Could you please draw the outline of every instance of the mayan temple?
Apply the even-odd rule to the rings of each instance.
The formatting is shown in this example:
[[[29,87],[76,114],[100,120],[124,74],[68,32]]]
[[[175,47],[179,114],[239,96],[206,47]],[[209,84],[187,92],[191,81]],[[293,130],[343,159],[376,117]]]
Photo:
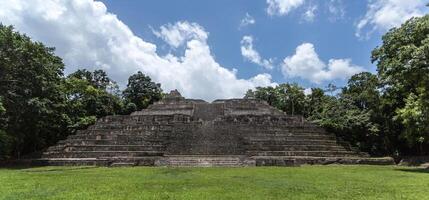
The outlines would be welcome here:
[[[253,99],[233,99],[219,100],[209,103],[202,100],[188,99],[183,98],[177,91],[172,91],[166,98],[150,106],[146,109],[138,111],[126,116],[108,116],[100,119],[86,130],[79,131],[76,135],[72,135],[49,148],[43,155],[41,161],[50,165],[89,165],[112,166],[134,166],[138,165],[149,166],[297,166],[301,164],[392,164],[393,160],[389,158],[371,158],[368,154],[360,152],[345,142],[337,139],[334,134],[328,133],[322,128],[306,120],[300,116],[291,116],[270,106],[266,102]]]

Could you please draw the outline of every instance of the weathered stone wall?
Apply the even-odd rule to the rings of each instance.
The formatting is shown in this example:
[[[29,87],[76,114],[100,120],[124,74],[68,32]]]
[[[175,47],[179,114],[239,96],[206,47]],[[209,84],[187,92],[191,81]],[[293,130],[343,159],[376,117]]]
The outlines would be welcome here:
[[[211,162],[215,165],[291,165],[306,163],[351,163],[380,162],[369,159],[366,154],[358,152],[345,143],[337,141],[335,135],[328,133],[323,129],[306,121],[300,116],[290,116],[270,106],[264,102],[252,99],[241,99],[219,100],[210,103],[200,100],[185,99],[176,93],[176,94],[152,105],[147,109],[136,112],[128,116],[108,116],[100,119],[86,130],[80,131],[47,150],[44,154],[44,158],[51,164],[81,163],[82,164],[97,163],[105,165],[121,165],[125,164],[142,165],[156,165],[160,164],[183,165],[187,163],[191,165],[200,162]],[[379,163],[385,163],[391,161],[387,159]]]

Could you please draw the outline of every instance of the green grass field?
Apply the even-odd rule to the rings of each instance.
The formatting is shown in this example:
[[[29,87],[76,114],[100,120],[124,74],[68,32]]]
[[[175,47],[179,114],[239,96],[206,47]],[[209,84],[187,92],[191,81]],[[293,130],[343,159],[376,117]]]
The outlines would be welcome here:
[[[390,166],[304,166],[295,168],[283,167],[222,168],[154,168],[146,167],[124,168],[72,167],[48,167],[21,169],[0,169],[0,199],[15,199],[19,200],[30,199],[158,199],[429,199],[429,172],[421,169]]]

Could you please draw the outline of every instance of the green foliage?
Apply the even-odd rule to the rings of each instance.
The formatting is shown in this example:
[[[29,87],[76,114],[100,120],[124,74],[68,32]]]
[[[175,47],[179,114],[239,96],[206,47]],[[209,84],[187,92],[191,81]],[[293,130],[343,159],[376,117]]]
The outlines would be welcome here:
[[[11,148],[10,147],[11,143],[10,138],[6,133],[4,129],[6,124],[5,117],[6,110],[3,105],[2,101],[2,97],[0,95],[0,160],[3,159],[8,158],[9,153]]]
[[[366,72],[354,75],[350,79],[347,86],[342,89],[340,93],[335,94],[338,89],[335,85],[329,84],[326,91],[331,95],[325,95],[321,89],[313,89],[313,93],[304,98],[294,90],[285,89],[290,95],[281,94],[276,87],[258,88],[254,91],[248,91],[247,96],[266,100],[270,104],[282,110],[302,114],[306,117],[319,123],[364,150],[376,154],[422,154],[429,152],[429,21],[429,15],[423,17],[410,19],[400,27],[391,29],[383,38],[383,44],[372,52],[372,61],[377,63],[378,74],[376,75]],[[281,99],[291,99],[291,96],[296,97],[294,101],[286,102]],[[291,102],[299,109],[291,109]]]
[[[324,106],[325,101],[329,100],[328,96],[326,96],[323,90],[319,88],[311,88],[311,92],[310,94],[306,96],[304,116],[308,118],[308,117],[312,116],[316,116],[320,113],[321,113]]]
[[[378,80],[376,76],[368,72],[364,72],[351,77],[348,83],[337,96],[326,95],[322,89],[318,88],[312,88],[311,94],[305,96],[302,88],[296,85],[282,84],[275,88],[268,87],[266,88],[259,88],[255,91],[248,91],[247,96],[253,95],[256,99],[271,100],[271,105],[290,114],[294,113],[303,115],[310,120],[319,124],[364,151],[379,155],[390,153],[387,148],[386,141],[383,137],[383,133],[380,130],[381,126],[379,122],[381,121],[378,110],[379,103]],[[332,94],[337,90],[336,86],[330,84],[328,92]]]
[[[98,70],[92,72],[85,70],[79,70],[71,74],[65,79],[63,86],[63,93],[66,98],[66,113],[68,117],[70,126],[72,132],[77,129],[84,129],[96,121],[95,119],[108,115],[122,114],[124,105],[119,96],[108,92],[108,88],[117,88],[116,84],[112,81],[110,79],[104,71]]]
[[[2,98],[0,95],[0,116],[4,114],[6,111],[6,110],[3,105]]]
[[[304,89],[296,84],[291,84],[285,83],[279,85],[275,87],[257,87],[254,91],[248,90],[244,98],[255,98],[265,100],[268,104],[273,106],[285,112],[293,115],[298,114],[303,114],[305,105],[304,100],[305,100]]]
[[[105,91],[110,93],[112,94],[119,95],[119,87],[116,83],[116,82],[109,78],[106,72],[102,70],[96,70],[93,72],[91,72],[85,69],[80,69],[75,72],[69,75],[68,77],[71,78],[75,78],[81,80],[86,80],[88,84],[99,90]]]
[[[18,156],[22,154],[33,152],[49,144],[53,144],[57,139],[57,134],[62,132],[66,126],[66,122],[62,115],[64,103],[60,88],[62,73],[64,66],[60,58],[53,54],[54,49],[47,47],[40,43],[31,41],[27,36],[14,32],[12,27],[0,26],[0,94],[3,98],[3,105],[6,110],[5,115],[7,123],[5,131],[12,142],[14,155]]]
[[[349,142],[353,145],[358,147],[363,151],[373,154],[381,154],[385,153],[383,145],[378,143],[378,139],[379,125],[372,121],[372,111],[361,109],[355,105],[356,103],[349,96],[345,95],[338,98],[334,97],[326,97],[322,104],[321,109],[316,112],[313,112],[309,119],[321,125],[334,133],[338,136]]]
[[[422,144],[428,146],[429,130],[429,67],[428,63],[429,57],[429,15],[419,18],[413,18],[409,20],[400,27],[391,29],[387,34],[383,36],[383,44],[372,52],[372,58],[373,62],[377,62],[377,69],[383,88],[383,105],[387,114],[386,118],[390,118],[392,124],[397,124],[389,130],[396,135],[402,135],[407,141],[411,148],[418,148],[422,149]]]
[[[150,104],[162,98],[160,85],[151,82],[149,78],[140,72],[132,76],[127,89],[124,93],[127,100],[126,102],[121,98],[118,85],[102,70],[89,71],[84,69],[78,70],[65,78],[62,73],[64,68],[61,58],[54,55],[54,48],[45,47],[42,43],[34,42],[28,37],[14,31],[12,27],[0,25],[0,159],[12,156],[18,158],[22,155],[35,152],[52,145],[79,129],[83,129],[94,123],[96,119],[108,115],[127,114],[138,109],[145,108]]]
[[[427,123],[428,116],[424,115],[428,113],[423,110],[422,101],[423,98],[420,98],[413,93],[410,93],[408,97],[405,101],[406,102],[405,107],[397,110],[397,114],[395,119],[399,120],[404,125],[405,129],[403,135],[410,144],[418,144],[421,152],[424,144],[428,143],[429,137],[429,127]]]
[[[4,130],[0,130],[0,160],[9,158],[9,156],[11,148],[11,141],[10,137]]]
[[[137,110],[145,109],[149,105],[156,101],[160,100],[162,97],[162,92],[161,85],[151,81],[150,77],[145,75],[140,71],[135,74],[129,77],[127,87],[123,92],[123,95],[127,104],[132,103],[136,106]],[[126,106],[130,109],[132,107]]]

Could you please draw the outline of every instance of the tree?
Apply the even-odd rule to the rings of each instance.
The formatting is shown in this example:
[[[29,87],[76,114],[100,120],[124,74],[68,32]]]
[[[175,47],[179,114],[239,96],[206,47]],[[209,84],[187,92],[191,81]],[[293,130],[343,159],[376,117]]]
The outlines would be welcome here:
[[[93,72],[89,71],[85,69],[80,69],[75,72],[69,75],[68,77],[71,78],[73,77],[81,80],[85,80],[92,86],[97,89],[104,90],[110,93],[117,95],[119,95],[119,88],[116,82],[109,78],[106,72],[105,71],[100,69]]]
[[[353,101],[356,106],[360,109],[370,110],[377,109],[380,103],[380,94],[378,90],[379,85],[379,81],[376,75],[368,72],[362,72],[352,76],[348,81],[348,85],[342,89],[342,95],[348,95]]]
[[[282,110],[292,115],[296,115],[297,114],[302,115],[304,112],[305,98],[304,89],[296,84],[297,83],[293,84],[283,83],[285,84],[281,84],[275,88],[276,92],[278,101],[278,103],[277,107]]]
[[[6,26],[0,25],[0,94],[3,98],[3,106],[5,110],[4,116],[7,121],[5,131],[7,135],[11,140],[13,154],[18,157],[21,155],[36,151],[57,141],[59,132],[61,134],[67,125],[63,114],[64,100],[60,88],[64,66],[61,59],[54,55],[54,48],[49,48],[38,42],[34,42],[27,36],[15,32],[11,26]]]
[[[79,129],[83,129],[96,122],[96,119],[105,116],[119,114],[123,113],[124,106],[121,98],[115,93],[110,93],[107,88],[115,87],[115,82],[113,82],[103,70],[96,70],[92,72],[85,70],[79,70],[69,75],[65,80],[63,86],[63,92],[66,98],[66,113],[68,117],[70,125],[69,124],[70,132],[74,132]]]
[[[400,131],[402,137],[406,139],[410,147],[423,150],[423,146],[429,147],[429,62],[429,14],[420,18],[412,18],[399,27],[392,29],[382,37],[383,42],[381,46],[373,50],[372,55],[372,61],[377,63],[377,68],[383,91],[383,103],[384,113],[387,113],[392,121],[389,128],[391,132],[396,132]]]
[[[311,93],[305,96],[305,106],[303,115],[307,118],[317,115],[322,112],[323,104],[327,97],[324,92],[321,88],[311,88]]]
[[[4,114],[6,113],[6,110],[3,105],[2,101],[2,97],[0,95],[0,160],[3,159],[7,158],[10,150],[10,139],[8,135],[6,134],[5,130],[6,126],[6,122]]]
[[[250,89],[246,91],[244,98],[247,99],[254,99],[255,97],[255,92],[252,90]]]
[[[274,106],[276,106],[278,103],[278,96],[276,93],[275,88],[274,88],[270,86],[266,87],[256,87],[254,92],[251,90],[247,91],[246,96],[251,97],[262,100],[266,101],[269,105]]]
[[[254,98],[264,100],[270,105],[275,107],[283,111],[293,115],[298,114],[304,114],[305,98],[304,89],[296,84],[283,83],[275,87],[267,86],[269,87],[256,87],[254,91],[249,89],[246,93],[245,98]]]
[[[129,77],[127,87],[123,92],[123,95],[127,103],[127,107],[131,107],[130,103],[134,104],[137,110],[145,109],[149,105],[161,99],[162,97],[162,92],[161,85],[158,83],[152,82],[150,77],[146,75],[139,71],[135,74]]]

